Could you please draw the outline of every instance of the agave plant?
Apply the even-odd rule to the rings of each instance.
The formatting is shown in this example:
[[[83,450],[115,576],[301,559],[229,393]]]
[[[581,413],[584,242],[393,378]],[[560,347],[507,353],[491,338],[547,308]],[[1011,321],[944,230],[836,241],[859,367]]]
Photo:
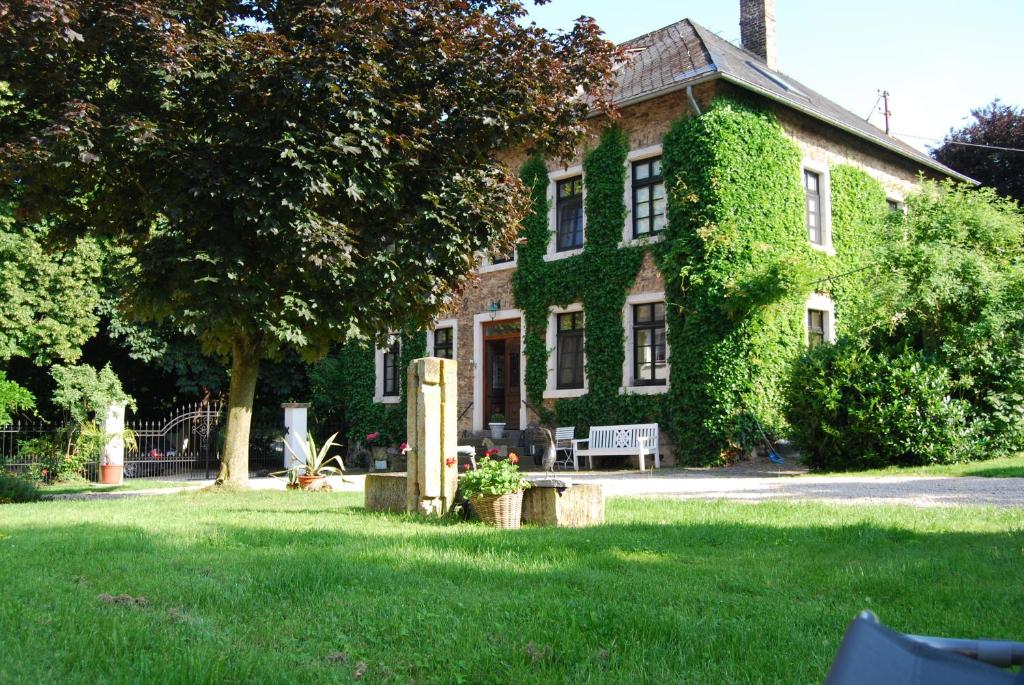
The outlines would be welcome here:
[[[315,440],[311,434],[307,434],[306,441],[302,446],[303,455],[297,454],[286,440],[285,444],[286,449],[292,454],[293,466],[289,473],[294,470],[305,471],[302,475],[311,476],[342,475],[344,471],[344,466],[340,456],[327,457],[328,451],[333,447],[341,447],[333,441],[338,436],[338,432],[329,437],[318,450]],[[330,465],[333,461],[337,466]]]

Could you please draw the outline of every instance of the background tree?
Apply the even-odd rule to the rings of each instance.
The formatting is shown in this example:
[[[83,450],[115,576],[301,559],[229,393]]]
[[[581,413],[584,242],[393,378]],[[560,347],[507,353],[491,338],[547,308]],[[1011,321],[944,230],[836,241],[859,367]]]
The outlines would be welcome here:
[[[310,359],[324,353],[331,342],[359,336],[382,336],[399,321],[421,327],[456,298],[473,268],[475,251],[508,246],[528,203],[519,179],[498,159],[499,152],[531,146],[564,157],[574,148],[593,100],[610,76],[615,54],[591,19],[582,19],[565,35],[522,24],[522,3],[503,0],[368,0],[324,3],[259,0],[83,0],[75,3],[17,0],[0,12],[0,67],[9,95],[0,124],[0,178],[19,184],[19,211],[60,217],[61,235],[112,234],[129,244],[137,263],[122,305],[132,318],[171,321],[176,328],[197,337],[207,352],[231,355],[228,425],[220,481],[247,479],[247,440],[259,363],[291,349]]]
[[[1001,147],[1024,151],[1024,110],[1002,103],[997,99],[986,106],[971,111],[975,121],[958,130],[951,130],[941,146],[932,151],[932,156],[944,164],[979,181],[984,185],[992,187],[1000,194],[1024,203],[1024,152],[994,149]]]

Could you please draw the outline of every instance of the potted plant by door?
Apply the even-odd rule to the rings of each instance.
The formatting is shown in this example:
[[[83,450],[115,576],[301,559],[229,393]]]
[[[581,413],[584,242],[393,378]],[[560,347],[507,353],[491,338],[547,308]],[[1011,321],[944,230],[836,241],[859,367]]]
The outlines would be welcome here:
[[[515,453],[511,453],[506,460],[495,460],[488,456],[481,458],[475,469],[468,464],[464,467],[466,471],[459,480],[459,487],[463,495],[469,500],[476,515],[488,525],[509,529],[520,528],[523,493],[531,484],[523,476],[518,467],[519,458]]]
[[[499,412],[496,412],[491,415],[489,423],[492,439],[499,439],[503,438],[505,426],[505,416]]]
[[[388,438],[379,431],[374,431],[366,436],[365,440],[370,449],[372,457],[371,462],[371,470],[378,471],[386,471],[388,467],[388,455],[387,450]]]
[[[327,475],[342,475],[344,471],[344,465],[340,456],[335,456],[328,458],[327,454],[332,447],[341,447],[333,441],[337,436],[336,432],[318,449],[312,434],[307,434],[306,443],[300,445],[303,455],[298,455],[286,441],[285,446],[292,456],[292,466],[287,470],[272,475],[287,475],[289,484],[297,483],[299,488],[305,490],[319,490],[325,488]],[[338,466],[331,466],[332,461]]]

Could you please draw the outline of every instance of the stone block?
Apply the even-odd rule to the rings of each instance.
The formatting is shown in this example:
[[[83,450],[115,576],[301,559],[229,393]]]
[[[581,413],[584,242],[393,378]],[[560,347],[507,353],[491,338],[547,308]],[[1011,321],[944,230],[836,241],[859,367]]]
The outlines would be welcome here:
[[[406,473],[372,473],[365,476],[364,497],[364,506],[369,511],[389,512],[402,513],[406,511]]]
[[[605,517],[605,500],[602,484],[574,484],[564,479],[533,480],[533,487],[527,489],[524,493],[522,513],[522,523],[530,525],[565,527],[582,527],[603,524]]]

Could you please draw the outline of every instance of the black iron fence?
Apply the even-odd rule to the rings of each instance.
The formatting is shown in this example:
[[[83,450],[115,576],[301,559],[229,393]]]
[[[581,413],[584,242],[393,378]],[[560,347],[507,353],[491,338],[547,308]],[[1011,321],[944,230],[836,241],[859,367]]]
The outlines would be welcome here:
[[[130,420],[124,426],[134,434],[137,449],[125,449],[124,478],[136,478],[178,480],[211,479],[218,475],[223,441],[224,416],[221,401],[207,401],[182,407],[160,420]],[[16,474],[28,474],[48,481],[47,464],[55,458],[53,454],[46,454],[44,442],[35,438],[47,438],[52,450],[64,447],[53,442],[64,433],[63,428],[40,422],[19,422],[6,426],[0,426],[0,468]],[[285,469],[284,426],[254,424],[251,428],[249,469],[251,477],[260,477]],[[91,480],[98,480],[98,460],[84,463],[82,475]]]

